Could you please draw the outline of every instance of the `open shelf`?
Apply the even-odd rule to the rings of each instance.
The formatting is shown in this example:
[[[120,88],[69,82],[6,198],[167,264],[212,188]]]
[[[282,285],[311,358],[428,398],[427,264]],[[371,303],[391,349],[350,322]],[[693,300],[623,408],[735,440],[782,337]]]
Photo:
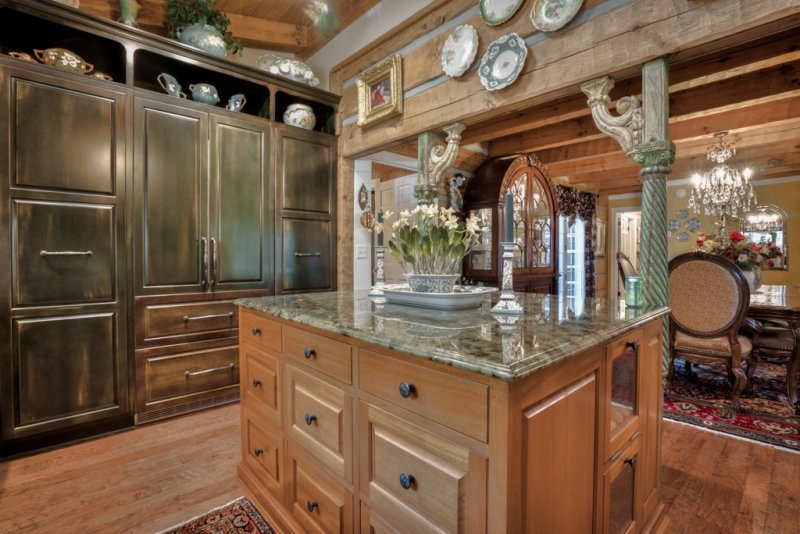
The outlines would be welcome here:
[[[274,120],[277,122],[283,122],[283,116],[288,106],[295,103],[299,103],[309,105],[312,109],[316,118],[316,122],[313,130],[316,131],[331,134],[335,134],[335,109],[331,106],[321,103],[290,93],[279,90],[275,96],[275,115]]]

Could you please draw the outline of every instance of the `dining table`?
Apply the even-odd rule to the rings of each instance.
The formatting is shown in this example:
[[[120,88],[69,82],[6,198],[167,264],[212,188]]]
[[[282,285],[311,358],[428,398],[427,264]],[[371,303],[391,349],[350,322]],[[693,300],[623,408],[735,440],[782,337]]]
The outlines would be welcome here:
[[[749,314],[753,318],[760,321],[771,320],[785,321],[791,330],[794,338],[794,349],[788,363],[786,381],[788,401],[795,407],[795,413],[800,414],[800,406],[797,395],[797,379],[800,368],[800,285],[763,285],[758,289],[751,292]]]

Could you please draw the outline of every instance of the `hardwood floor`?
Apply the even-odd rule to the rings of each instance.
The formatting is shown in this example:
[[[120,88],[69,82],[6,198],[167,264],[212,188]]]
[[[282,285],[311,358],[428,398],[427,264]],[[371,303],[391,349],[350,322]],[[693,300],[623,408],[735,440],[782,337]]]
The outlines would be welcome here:
[[[239,404],[235,404],[144,426],[118,434],[22,458],[0,462],[0,533],[14,532],[103,533],[154,533],[182,522],[243,495],[235,481],[235,467],[239,460]],[[800,530],[800,454],[717,435],[665,420],[663,455],[665,517],[658,529],[659,533],[788,533]]]
[[[65,533],[154,533],[182,522],[235,499],[243,494],[235,481],[236,466],[240,458],[239,404],[227,406],[147,425],[106,437],[26,457],[0,462],[0,533],[20,532]]]

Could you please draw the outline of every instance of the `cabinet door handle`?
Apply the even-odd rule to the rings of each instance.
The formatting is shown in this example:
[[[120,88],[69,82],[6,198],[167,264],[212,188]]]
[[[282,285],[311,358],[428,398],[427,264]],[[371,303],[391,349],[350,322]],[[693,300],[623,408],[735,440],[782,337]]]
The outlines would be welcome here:
[[[308,500],[307,503],[306,507],[308,512],[311,513],[316,509],[319,509],[319,505],[317,501],[313,500]]]
[[[251,330],[252,335],[255,336],[259,335],[261,333],[261,329],[257,327],[253,327]]]
[[[252,383],[253,387],[257,388],[262,386],[262,382],[261,380],[257,378],[253,378],[252,381]]]
[[[410,474],[401,473],[399,477],[400,484],[402,488],[407,490],[410,489],[415,480],[414,476]]]
[[[295,252],[295,257],[318,257],[322,254],[320,252],[306,253]]]
[[[305,347],[303,352],[306,359],[309,359],[316,354],[316,350],[310,347]]]
[[[253,450],[255,456],[257,457],[261,456],[264,452],[263,449],[259,448],[255,448],[254,451]]]
[[[399,389],[400,393],[403,398],[409,398],[413,392],[414,393],[416,389],[414,384],[404,382],[399,385]]]
[[[217,314],[213,314],[197,316],[183,316],[183,321],[187,322],[199,320],[213,319],[222,318],[226,318],[230,319],[233,318],[234,314],[232,311],[227,313]]]
[[[632,340],[634,341],[626,341],[625,348],[631,348],[635,351],[638,351],[639,347],[639,343],[637,339]]]
[[[201,247],[202,269],[202,274],[201,287],[205,290],[208,284],[208,258],[207,241],[206,237],[201,237]]]
[[[310,426],[313,422],[317,420],[317,418],[315,415],[309,414],[305,414],[305,420],[306,424]]]
[[[193,377],[212,373],[224,371],[232,371],[234,368],[234,363],[227,364],[229,365],[213,368],[207,369],[200,371],[185,371],[185,378]]]
[[[213,237],[210,238],[211,264],[210,286],[213,290],[217,283],[218,255],[218,245],[216,239]]]
[[[634,456],[633,457],[625,459],[624,462],[625,463],[630,465],[632,469],[636,469],[637,458],[638,457]]]
[[[57,256],[92,256],[94,252],[90,250],[86,251],[54,251],[40,250],[40,257]]]

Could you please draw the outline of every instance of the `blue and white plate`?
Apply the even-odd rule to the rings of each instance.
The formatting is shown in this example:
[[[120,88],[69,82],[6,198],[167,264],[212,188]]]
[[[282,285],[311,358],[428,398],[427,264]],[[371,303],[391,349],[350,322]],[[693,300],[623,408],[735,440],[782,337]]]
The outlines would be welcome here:
[[[676,219],[671,219],[673,220],[668,221],[668,231],[670,232],[674,232],[679,230],[680,226],[680,222]]]
[[[678,241],[685,242],[689,240],[689,233],[685,231],[682,231],[677,237]]]
[[[514,82],[523,68],[527,53],[527,48],[523,39],[516,32],[503,36],[490,44],[481,60],[478,72],[481,83],[489,92],[505,88]]]
[[[700,219],[692,217],[694,218],[692,218],[688,219],[685,224],[685,228],[689,231],[695,231],[699,229],[701,225]]]
[[[685,209],[679,209],[676,214],[677,218],[682,219],[684,219],[688,217],[688,209],[683,208]]]

